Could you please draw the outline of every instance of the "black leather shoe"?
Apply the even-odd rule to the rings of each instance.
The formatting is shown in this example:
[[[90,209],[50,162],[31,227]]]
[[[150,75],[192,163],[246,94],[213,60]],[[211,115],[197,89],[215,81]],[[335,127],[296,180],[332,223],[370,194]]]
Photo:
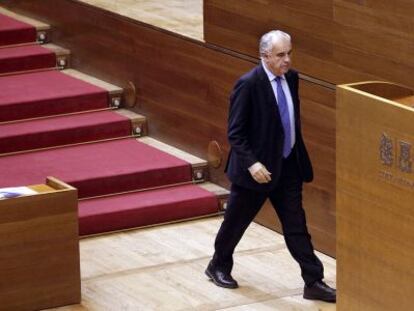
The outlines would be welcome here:
[[[336,290],[330,287],[325,283],[323,281],[319,280],[320,281],[316,281],[313,285],[309,286],[305,285],[304,290],[303,298],[313,300],[319,300],[327,302],[336,302]]]
[[[212,267],[211,263],[209,263],[209,264],[206,270],[205,269],[205,273],[214,283],[214,284],[220,287],[229,288],[233,288],[231,289],[238,288],[238,286],[237,281],[233,279],[231,275],[229,274],[224,273]]]

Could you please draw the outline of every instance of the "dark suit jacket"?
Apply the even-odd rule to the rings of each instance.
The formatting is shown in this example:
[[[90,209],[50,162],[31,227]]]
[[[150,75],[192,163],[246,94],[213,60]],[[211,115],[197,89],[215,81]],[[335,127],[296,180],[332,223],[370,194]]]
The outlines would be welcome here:
[[[284,134],[276,100],[270,83],[262,65],[259,65],[243,76],[237,81],[230,98],[230,107],[228,123],[228,137],[231,148],[225,171],[231,182],[243,187],[258,191],[269,191],[276,186],[281,172]],[[302,179],[306,182],[310,182],[313,178],[312,166],[301,134],[300,105],[298,90],[299,79],[296,71],[290,70],[285,75],[292,97],[295,114],[296,142],[293,150]],[[265,184],[260,184],[255,181],[247,169],[257,161],[261,162],[272,174],[272,182]]]

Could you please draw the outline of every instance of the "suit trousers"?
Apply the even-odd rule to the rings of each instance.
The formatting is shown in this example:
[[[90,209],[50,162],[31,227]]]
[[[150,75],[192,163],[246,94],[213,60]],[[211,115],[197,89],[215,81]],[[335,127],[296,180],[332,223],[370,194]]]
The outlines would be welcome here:
[[[267,198],[269,198],[278,216],[282,226],[284,237],[288,250],[300,266],[302,277],[307,286],[318,280],[323,279],[323,266],[321,262],[315,254],[310,235],[308,232],[306,223],[305,212],[302,206],[302,188],[303,182],[300,176],[295,155],[293,151],[289,157],[283,160],[283,165],[280,178],[276,188],[268,192],[259,192],[241,187],[232,183],[230,196],[227,208],[225,212],[224,219],[218,232],[215,242],[215,252],[211,263],[213,267],[225,273],[230,273],[233,266],[233,254],[236,247],[250,223],[251,223]]]

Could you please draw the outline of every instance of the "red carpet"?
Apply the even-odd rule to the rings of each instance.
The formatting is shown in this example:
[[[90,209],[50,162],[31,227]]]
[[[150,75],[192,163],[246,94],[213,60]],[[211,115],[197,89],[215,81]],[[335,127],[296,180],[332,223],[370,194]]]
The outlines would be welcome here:
[[[107,91],[90,84],[74,78],[58,71],[51,70],[41,72],[13,75],[9,75],[0,77],[0,122],[14,120],[66,113],[96,109],[108,107],[108,95]]]
[[[102,111],[98,112],[84,113],[72,115],[53,117],[36,120],[21,121],[9,124],[0,124],[0,154],[4,153],[70,144],[113,138],[129,136],[132,131],[130,119],[112,111]]]
[[[36,44],[32,44],[34,45],[17,46],[16,47],[0,48],[0,74],[10,72],[31,70],[43,68],[50,68],[56,66],[56,58],[55,53],[48,49]]]
[[[27,42],[32,42],[36,41],[36,29],[32,26],[14,19],[0,13],[0,45],[6,45],[22,43]]]
[[[130,138],[113,141],[96,143],[21,154],[10,156],[0,157],[0,166],[2,170],[0,177],[0,187],[20,186],[43,183],[46,176],[54,176],[79,189],[79,197],[88,197],[143,188],[153,187],[182,182],[191,181],[191,166],[186,162]]]
[[[217,198],[211,193],[196,185],[183,185],[169,188],[119,195],[102,198],[84,200],[79,202],[79,220],[80,234],[85,235],[149,225],[217,213],[219,210]]]

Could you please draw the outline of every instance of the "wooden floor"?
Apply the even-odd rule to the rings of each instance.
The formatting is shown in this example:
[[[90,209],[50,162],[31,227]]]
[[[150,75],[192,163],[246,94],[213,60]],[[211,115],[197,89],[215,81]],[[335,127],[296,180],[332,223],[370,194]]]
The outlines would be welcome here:
[[[83,239],[80,243],[82,291],[82,305],[59,308],[54,310],[219,310],[249,311],[260,310],[296,310],[329,311],[336,310],[335,304],[331,304],[304,300],[301,295],[303,285],[298,266],[290,256],[284,244],[283,237],[272,231],[255,223],[250,226],[237,249],[233,275],[239,282],[240,288],[235,290],[216,287],[203,273],[212,253],[214,237],[222,220],[221,216],[200,220],[130,231]],[[326,279],[329,284],[335,285],[335,260],[322,254],[318,254],[325,265]]]
[[[153,25],[163,29],[166,29],[197,40],[203,41],[203,0],[118,0],[78,0],[87,3],[121,15]]]

